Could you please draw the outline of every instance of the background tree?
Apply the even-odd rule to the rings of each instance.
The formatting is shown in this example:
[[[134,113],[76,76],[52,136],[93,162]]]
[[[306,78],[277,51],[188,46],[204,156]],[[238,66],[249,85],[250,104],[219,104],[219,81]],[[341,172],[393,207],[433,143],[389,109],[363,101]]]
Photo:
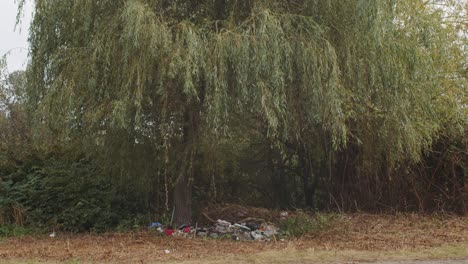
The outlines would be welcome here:
[[[318,1],[312,0],[265,1],[204,0],[192,1],[138,0],[104,1],[37,1],[30,34],[31,60],[27,73],[27,107],[35,126],[48,128],[60,144],[77,146],[98,161],[107,173],[125,182],[133,181],[148,198],[156,200],[156,207],[169,213],[175,207],[174,223],[178,224],[191,222],[193,184],[208,183],[211,194],[219,186],[235,186],[232,182],[249,183],[245,190],[261,190],[259,182],[274,191],[271,199],[280,207],[324,207],[327,199],[342,210],[358,206],[370,209],[387,204],[413,203],[414,193],[404,185],[420,180],[410,168],[421,164],[440,137],[463,138],[466,124],[463,96],[466,85],[466,60],[458,27],[444,18],[444,12],[435,9],[432,2],[419,0],[393,1],[375,0]]]

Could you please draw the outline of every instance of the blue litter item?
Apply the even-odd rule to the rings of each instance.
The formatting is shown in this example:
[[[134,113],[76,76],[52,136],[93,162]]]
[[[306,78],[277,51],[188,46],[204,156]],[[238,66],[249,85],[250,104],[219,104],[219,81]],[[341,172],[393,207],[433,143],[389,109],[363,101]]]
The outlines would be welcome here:
[[[163,227],[163,225],[159,222],[154,222],[150,224],[149,228],[154,228]]]

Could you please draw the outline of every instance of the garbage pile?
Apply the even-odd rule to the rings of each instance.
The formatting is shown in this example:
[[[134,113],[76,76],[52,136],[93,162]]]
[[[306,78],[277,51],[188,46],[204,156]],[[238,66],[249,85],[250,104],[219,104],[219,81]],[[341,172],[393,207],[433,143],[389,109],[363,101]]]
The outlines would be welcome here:
[[[273,223],[274,217],[278,221],[283,221],[288,218],[288,212],[267,213],[258,209],[245,208],[234,210],[230,207],[229,214],[224,213],[231,221],[220,219],[214,220],[206,214],[204,214],[206,222],[201,221],[202,227],[197,224],[195,227],[190,225],[184,225],[174,228],[169,226],[165,227],[159,222],[152,223],[149,229],[156,229],[158,232],[167,236],[179,236],[193,238],[197,237],[217,239],[230,239],[238,241],[254,241],[265,242],[281,240],[285,235],[278,226]],[[244,218],[250,213],[255,216],[262,216],[262,218],[249,217]],[[243,218],[237,222],[234,218]],[[224,211],[217,211],[219,217],[219,213]],[[266,217],[270,218],[265,221]]]
[[[218,220],[213,227],[208,229],[197,230],[199,236],[209,236],[213,238],[224,237],[229,237],[234,240],[241,241],[271,241],[272,239],[276,240],[276,236],[280,235],[280,231],[277,227],[270,223],[262,223],[258,221],[253,221],[238,223],[233,224],[227,221],[223,220]]]
[[[194,228],[193,226],[183,225],[176,229],[168,227],[164,227],[159,223],[152,223],[149,228],[156,229],[159,233],[163,233],[168,236],[200,237],[204,237],[218,239],[226,238],[238,241],[255,241],[268,242],[272,240],[277,240],[277,238],[281,233],[278,227],[270,223],[260,223],[257,221],[252,221],[241,223],[231,223],[227,221],[219,219],[214,225],[208,227],[198,228]]]

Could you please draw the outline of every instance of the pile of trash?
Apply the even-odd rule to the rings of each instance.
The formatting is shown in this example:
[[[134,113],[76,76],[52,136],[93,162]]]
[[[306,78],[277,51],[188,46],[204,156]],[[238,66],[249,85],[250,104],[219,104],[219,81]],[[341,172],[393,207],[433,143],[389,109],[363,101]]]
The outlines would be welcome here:
[[[216,239],[227,238],[238,241],[259,241],[268,242],[272,240],[277,240],[278,236],[282,235],[278,227],[270,223],[260,223],[256,221],[252,221],[243,223],[233,223],[218,219],[214,225],[207,227],[200,228],[187,225],[183,225],[177,228],[165,227],[161,224],[157,222],[151,224],[149,228],[155,229],[160,233],[169,236],[200,237],[206,237]]]
[[[234,240],[241,241],[247,241],[251,240],[256,241],[271,241],[271,239],[276,240],[278,235],[280,235],[280,231],[278,227],[270,223],[263,223],[253,220],[248,221],[250,222],[234,223],[234,224],[224,220],[218,219],[213,227],[206,229],[197,230],[197,235],[202,236],[208,236],[213,238],[224,237],[229,237]]]
[[[157,222],[151,224],[149,229],[155,229],[160,233],[169,236],[180,236],[193,238],[198,237],[218,239],[230,239],[238,241],[254,241],[265,242],[281,240],[285,235],[273,221],[280,222],[288,218],[288,212],[277,212],[267,211],[266,209],[238,207],[231,206],[228,211],[225,206],[222,210],[218,210],[211,215],[221,216],[226,216],[228,220],[219,219],[214,221],[207,213],[203,213],[204,221],[200,221],[203,227],[199,227],[198,222],[195,227],[190,225],[184,225],[174,228],[169,226],[165,227],[161,223]],[[246,217],[249,213],[256,217]],[[236,218],[241,219],[236,222]]]

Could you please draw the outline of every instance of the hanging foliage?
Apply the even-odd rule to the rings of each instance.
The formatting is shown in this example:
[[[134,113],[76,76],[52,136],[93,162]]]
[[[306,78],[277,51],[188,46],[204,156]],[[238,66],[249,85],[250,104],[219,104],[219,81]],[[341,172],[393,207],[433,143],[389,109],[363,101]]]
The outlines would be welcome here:
[[[440,10],[435,9],[432,2],[419,0],[396,1],[374,0],[319,1],[315,0],[261,1],[204,0],[192,1],[138,0],[116,1],[112,0],[50,1],[37,1],[30,35],[31,63],[28,68],[28,105],[37,126],[47,125],[63,143],[78,142],[91,150],[103,151],[113,173],[133,180],[139,177],[144,187],[164,179],[166,203],[169,189],[174,189],[175,199],[189,200],[197,166],[205,161],[193,159],[205,151],[207,139],[223,141],[240,134],[232,129],[236,122],[263,124],[255,126],[284,157],[275,160],[303,168],[303,181],[312,196],[319,183],[336,185],[346,182],[339,177],[357,178],[356,182],[376,183],[378,187],[382,178],[389,178],[401,165],[420,162],[436,140],[443,135],[461,136],[466,125],[463,111],[463,92],[466,87],[466,62],[456,26],[445,21]],[[190,204],[185,201],[181,207],[190,209]],[[136,166],[153,162],[155,166]]]

